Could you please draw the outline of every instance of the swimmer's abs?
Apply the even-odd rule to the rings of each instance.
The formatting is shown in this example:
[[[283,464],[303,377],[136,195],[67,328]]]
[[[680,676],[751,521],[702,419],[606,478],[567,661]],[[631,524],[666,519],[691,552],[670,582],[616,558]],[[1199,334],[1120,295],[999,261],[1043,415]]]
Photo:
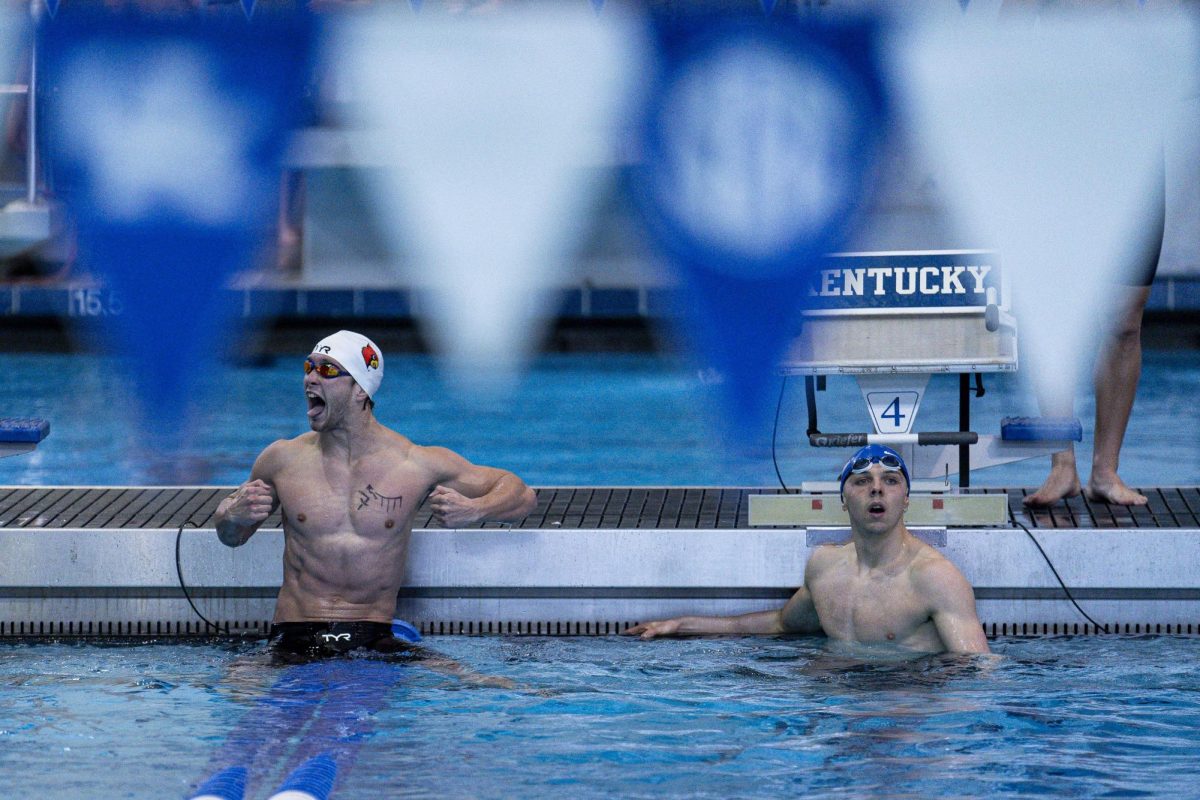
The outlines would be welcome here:
[[[360,590],[331,593],[325,585],[319,588],[306,579],[288,580],[286,578],[278,596],[274,618],[275,623],[306,622],[371,622],[388,623],[393,618],[398,587],[371,592],[369,596]]]

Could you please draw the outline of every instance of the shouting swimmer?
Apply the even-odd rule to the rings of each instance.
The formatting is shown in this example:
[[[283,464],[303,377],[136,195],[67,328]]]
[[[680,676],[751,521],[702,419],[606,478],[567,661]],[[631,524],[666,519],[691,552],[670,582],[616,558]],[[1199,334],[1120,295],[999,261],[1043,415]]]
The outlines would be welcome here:
[[[284,532],[283,581],[277,601],[271,633],[272,651],[286,659],[316,657],[359,649],[387,652],[406,651],[409,645],[393,636],[391,625],[415,512],[427,496],[435,519],[447,528],[485,521],[517,521],[532,511],[536,504],[535,492],[510,471],[475,465],[446,448],[420,446],[379,423],[373,414],[374,396],[382,380],[384,364],[380,349],[364,335],[342,330],[320,341],[304,363],[304,386],[311,432],[270,444],[255,461],[249,480],[221,502],[215,517],[219,540],[233,548],[245,543],[276,508],[281,506]]]
[[[850,518],[852,538],[849,544],[822,546],[813,551],[805,567],[804,584],[782,609],[725,617],[684,617],[638,624],[623,632],[645,638],[685,634],[739,634],[824,633],[832,639],[859,644],[889,643],[918,652],[986,653],[990,651],[977,615],[972,587],[951,562],[909,532],[902,519],[908,504],[909,476],[901,456],[890,448],[873,445],[861,449],[847,462],[840,475],[843,505]]]

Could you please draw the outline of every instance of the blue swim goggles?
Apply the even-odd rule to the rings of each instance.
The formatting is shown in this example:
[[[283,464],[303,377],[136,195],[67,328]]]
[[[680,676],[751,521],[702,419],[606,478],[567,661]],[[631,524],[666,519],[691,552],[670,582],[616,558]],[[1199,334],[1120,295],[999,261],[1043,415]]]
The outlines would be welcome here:
[[[842,469],[839,477],[840,491],[844,489],[844,484],[852,474],[858,474],[869,471],[872,464],[877,463],[887,472],[901,472],[906,482],[907,486],[911,487],[911,480],[905,464],[899,453],[883,445],[868,445],[855,453]]]

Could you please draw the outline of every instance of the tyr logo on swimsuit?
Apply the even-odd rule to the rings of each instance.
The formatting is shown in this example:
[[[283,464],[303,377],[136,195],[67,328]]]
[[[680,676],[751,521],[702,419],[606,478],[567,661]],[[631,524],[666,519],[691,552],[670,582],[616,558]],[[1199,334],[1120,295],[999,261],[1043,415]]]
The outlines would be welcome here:
[[[321,635],[325,642],[335,641],[349,641],[351,637],[351,633],[326,633]]]

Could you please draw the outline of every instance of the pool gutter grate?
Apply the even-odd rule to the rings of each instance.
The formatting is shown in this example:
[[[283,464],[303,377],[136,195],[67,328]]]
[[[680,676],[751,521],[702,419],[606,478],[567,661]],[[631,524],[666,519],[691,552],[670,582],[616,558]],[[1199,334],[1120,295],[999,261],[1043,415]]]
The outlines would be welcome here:
[[[529,516],[514,525],[490,523],[466,527],[489,529],[515,528],[556,530],[639,529],[748,529],[748,496],[755,494],[780,494],[777,488],[681,487],[544,487],[537,489],[538,504]],[[0,487],[0,528],[65,529],[176,529],[189,522],[201,528],[209,525],[219,503],[234,487]],[[1159,529],[1200,528],[1200,487],[1142,488],[1151,502],[1144,508],[1115,506],[1074,497],[1045,509],[1028,509],[1021,502],[1030,490],[982,487],[964,490],[968,494],[1007,493],[1012,516],[1030,528],[1084,528]],[[437,527],[427,506],[421,505],[414,522],[416,529]],[[263,525],[270,530],[282,527],[278,510]]]
[[[217,631],[201,622],[162,620],[127,621],[97,625],[90,621],[0,620],[0,640],[97,639],[155,640],[160,639],[211,638],[231,639],[264,638],[270,634],[270,620],[216,620]],[[633,621],[555,620],[508,620],[483,622],[476,620],[421,620],[415,625],[422,635],[574,637],[615,636],[637,623]],[[984,631],[989,638],[1004,637],[1082,636],[1104,635],[1127,636],[1200,636],[1200,623],[1126,623],[1095,626],[1089,622],[983,622]]]

